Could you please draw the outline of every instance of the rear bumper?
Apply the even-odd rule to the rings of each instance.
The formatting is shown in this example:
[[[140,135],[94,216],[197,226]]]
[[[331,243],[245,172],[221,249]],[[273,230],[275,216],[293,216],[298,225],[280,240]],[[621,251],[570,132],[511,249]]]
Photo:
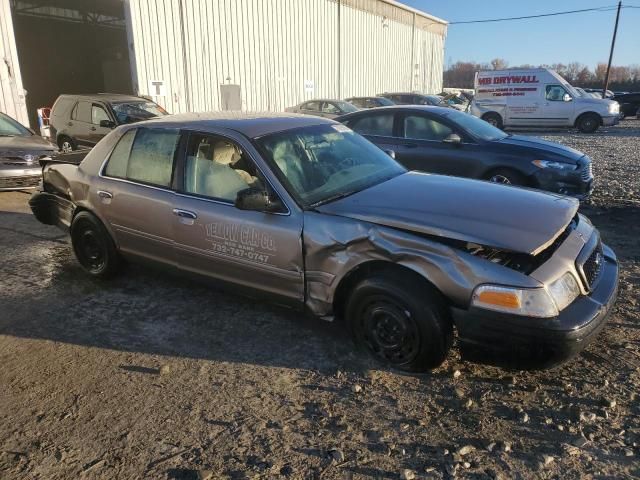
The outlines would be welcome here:
[[[459,333],[462,355],[471,360],[523,368],[548,368],[570,359],[586,347],[599,333],[604,327],[617,297],[618,278],[619,272],[617,260],[613,251],[604,245],[605,263],[590,295],[578,298],[555,318],[547,319],[530,318],[493,312],[475,308],[465,310],[452,308],[455,323]]]
[[[75,206],[71,201],[60,196],[46,192],[38,191],[31,196],[29,203],[31,209],[36,219],[42,223],[49,225],[55,225],[67,231],[70,226]]]

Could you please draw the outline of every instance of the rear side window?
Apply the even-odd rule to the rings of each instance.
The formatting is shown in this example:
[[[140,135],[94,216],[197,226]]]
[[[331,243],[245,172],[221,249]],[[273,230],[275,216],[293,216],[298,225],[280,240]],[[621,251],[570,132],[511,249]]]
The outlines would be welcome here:
[[[385,114],[369,115],[353,121],[350,126],[353,130],[360,134],[365,135],[388,136],[393,136],[393,121],[394,115],[390,113]]]
[[[320,102],[308,102],[302,105],[302,107],[303,109],[315,111],[320,111]]]
[[[91,123],[91,111],[92,103],[84,101],[79,101],[73,111],[72,115],[72,119],[83,122],[87,123]]]
[[[75,102],[72,98],[59,98],[54,105],[51,113],[52,117],[62,116],[65,115],[69,115],[70,110],[72,109]]]
[[[128,130],[121,138],[112,152],[105,170],[105,175],[112,177],[123,178],[127,178],[127,165],[129,157],[135,136],[137,130]]]
[[[163,187],[169,187],[171,183],[174,156],[179,139],[179,131],[171,129],[143,129],[132,130],[123,135],[113,151],[105,170],[106,175]]]

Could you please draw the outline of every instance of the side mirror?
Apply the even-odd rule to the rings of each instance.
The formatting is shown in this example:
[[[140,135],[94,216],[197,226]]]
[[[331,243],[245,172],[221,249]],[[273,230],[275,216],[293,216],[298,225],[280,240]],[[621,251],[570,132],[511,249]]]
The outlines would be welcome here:
[[[461,137],[457,134],[456,133],[452,133],[442,140],[444,144],[445,143],[456,144],[460,144],[462,141]]]
[[[115,127],[115,123],[113,121],[109,120],[101,120],[99,124],[100,127],[109,128],[113,128]]]
[[[573,99],[570,94],[566,93],[563,96],[563,101],[565,102],[569,102]]]
[[[241,210],[245,210],[267,212],[279,212],[283,210],[283,206],[280,200],[272,197],[268,191],[258,188],[251,187],[240,191],[237,194],[234,206]]]
[[[384,152],[390,157],[395,160],[396,158],[396,154],[394,150],[389,149],[385,149]]]

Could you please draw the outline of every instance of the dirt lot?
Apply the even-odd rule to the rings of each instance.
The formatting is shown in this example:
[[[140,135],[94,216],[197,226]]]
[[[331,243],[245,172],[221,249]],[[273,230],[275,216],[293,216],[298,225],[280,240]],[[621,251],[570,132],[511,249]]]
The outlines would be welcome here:
[[[464,362],[454,352],[444,366],[427,375],[409,376],[386,370],[354,350],[340,326],[312,320],[282,309],[225,293],[142,267],[130,267],[126,274],[108,283],[93,282],[82,273],[63,234],[36,222],[28,211],[25,193],[0,193],[0,479],[124,478],[157,479],[240,478],[412,478],[408,468],[419,478],[640,478],[640,405],[636,397],[640,380],[640,319],[637,294],[640,277],[640,121],[632,120],[593,135],[551,133],[544,136],[580,149],[594,157],[597,192],[585,210],[620,257],[622,269],[620,298],[608,326],[596,342],[571,363],[551,371],[533,372],[510,371]]]

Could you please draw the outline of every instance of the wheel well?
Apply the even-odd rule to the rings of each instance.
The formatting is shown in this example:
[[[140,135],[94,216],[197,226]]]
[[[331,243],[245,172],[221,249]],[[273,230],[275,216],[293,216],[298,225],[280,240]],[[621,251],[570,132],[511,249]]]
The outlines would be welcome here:
[[[582,118],[587,115],[594,115],[598,117],[599,118],[599,122],[602,127],[603,123],[603,120],[601,115],[596,112],[590,111],[581,114],[577,117],[574,123],[574,126],[577,126],[581,118]]]
[[[502,120],[502,116],[499,113],[494,111],[492,111],[484,113],[481,117],[483,119],[486,117],[493,115],[495,115],[501,118]]]
[[[337,318],[343,318],[344,309],[348,301],[349,295],[352,290],[359,282],[368,277],[378,273],[388,273],[402,276],[409,279],[416,284],[423,284],[426,288],[430,288],[441,294],[437,287],[422,275],[408,267],[386,261],[376,260],[363,263],[357,266],[347,273],[340,281],[335,292],[333,302],[333,311]],[[446,300],[446,297],[442,296]]]
[[[496,173],[502,171],[512,171],[523,177],[527,182],[525,186],[530,186],[532,183],[530,176],[523,172],[515,168],[507,167],[495,167],[488,170],[484,173],[482,179],[488,180]]]

